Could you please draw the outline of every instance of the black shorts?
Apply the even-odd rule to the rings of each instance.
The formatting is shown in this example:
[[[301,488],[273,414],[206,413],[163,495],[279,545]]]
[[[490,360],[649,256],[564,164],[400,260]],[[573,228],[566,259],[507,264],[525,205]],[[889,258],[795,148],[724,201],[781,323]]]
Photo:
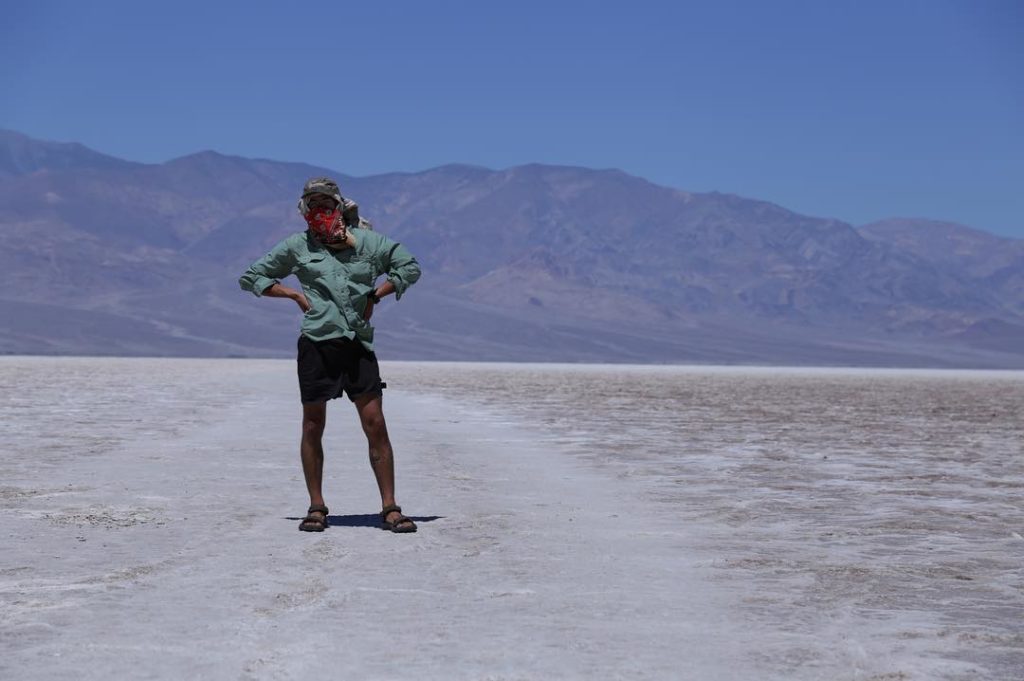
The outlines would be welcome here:
[[[384,387],[380,377],[378,362],[374,353],[366,349],[358,340],[341,338],[322,341],[314,341],[300,335],[297,347],[297,370],[302,403],[317,403],[340,397],[344,392],[353,403],[359,398],[369,395],[380,396]]]

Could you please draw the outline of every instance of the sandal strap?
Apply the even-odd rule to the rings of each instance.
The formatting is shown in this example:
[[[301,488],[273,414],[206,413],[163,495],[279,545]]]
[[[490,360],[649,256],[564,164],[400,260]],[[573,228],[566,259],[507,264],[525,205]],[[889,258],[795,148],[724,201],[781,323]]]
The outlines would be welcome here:
[[[386,519],[387,515],[391,513],[396,511],[401,515],[402,511],[401,507],[395,504],[392,504],[382,509],[381,514],[382,519]]]
[[[329,509],[324,505],[311,505],[307,511],[307,515],[316,512],[322,513],[325,516],[329,514]]]

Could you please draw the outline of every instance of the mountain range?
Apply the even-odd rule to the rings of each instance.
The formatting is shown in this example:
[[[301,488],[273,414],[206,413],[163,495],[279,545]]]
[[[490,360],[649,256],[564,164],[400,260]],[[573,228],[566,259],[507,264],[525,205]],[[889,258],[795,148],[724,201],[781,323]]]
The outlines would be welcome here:
[[[301,312],[291,301],[257,298],[240,290],[236,280],[247,265],[287,235],[305,227],[294,205],[307,178],[330,174],[380,231],[405,244],[419,259],[425,274],[400,303],[388,298],[375,313],[378,350],[385,359],[762,364],[1006,368],[1024,368],[1024,242],[945,222],[900,217],[857,227],[835,219],[805,216],[767,202],[718,192],[698,193],[663,187],[616,170],[530,165],[498,170],[455,164],[420,172],[357,177],[315,166],[201,152],[159,164],[130,163],[75,144],[40,141],[12,131],[0,131],[0,262],[6,275],[0,297],[1,353],[202,356],[292,356]]]

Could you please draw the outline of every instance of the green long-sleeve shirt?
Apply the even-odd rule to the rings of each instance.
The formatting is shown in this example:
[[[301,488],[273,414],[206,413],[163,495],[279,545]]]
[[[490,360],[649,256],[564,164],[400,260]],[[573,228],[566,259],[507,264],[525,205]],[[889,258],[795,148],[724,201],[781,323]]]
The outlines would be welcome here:
[[[356,338],[369,350],[373,350],[373,327],[363,319],[368,294],[375,289],[375,281],[384,273],[395,288],[396,299],[401,298],[407,288],[419,279],[421,272],[417,261],[405,247],[377,232],[364,229],[352,229],[351,233],[356,241],[356,246],[336,251],[325,247],[307,232],[296,233],[279,242],[270,252],[252,264],[239,279],[240,287],[259,296],[269,287],[290,274],[296,274],[311,308],[304,316],[301,328],[301,334],[315,341],[337,338]]]

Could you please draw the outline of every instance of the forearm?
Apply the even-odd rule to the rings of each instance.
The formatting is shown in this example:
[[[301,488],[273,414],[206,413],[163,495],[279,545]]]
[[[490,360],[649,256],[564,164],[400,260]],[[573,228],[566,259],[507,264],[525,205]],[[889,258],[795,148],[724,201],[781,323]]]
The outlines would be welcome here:
[[[262,291],[261,296],[268,297],[287,298],[295,300],[299,296],[299,292],[279,283],[275,283]]]
[[[385,280],[382,284],[378,285],[375,290],[375,293],[378,298],[383,298],[395,292],[395,288],[393,284],[390,280]]]

